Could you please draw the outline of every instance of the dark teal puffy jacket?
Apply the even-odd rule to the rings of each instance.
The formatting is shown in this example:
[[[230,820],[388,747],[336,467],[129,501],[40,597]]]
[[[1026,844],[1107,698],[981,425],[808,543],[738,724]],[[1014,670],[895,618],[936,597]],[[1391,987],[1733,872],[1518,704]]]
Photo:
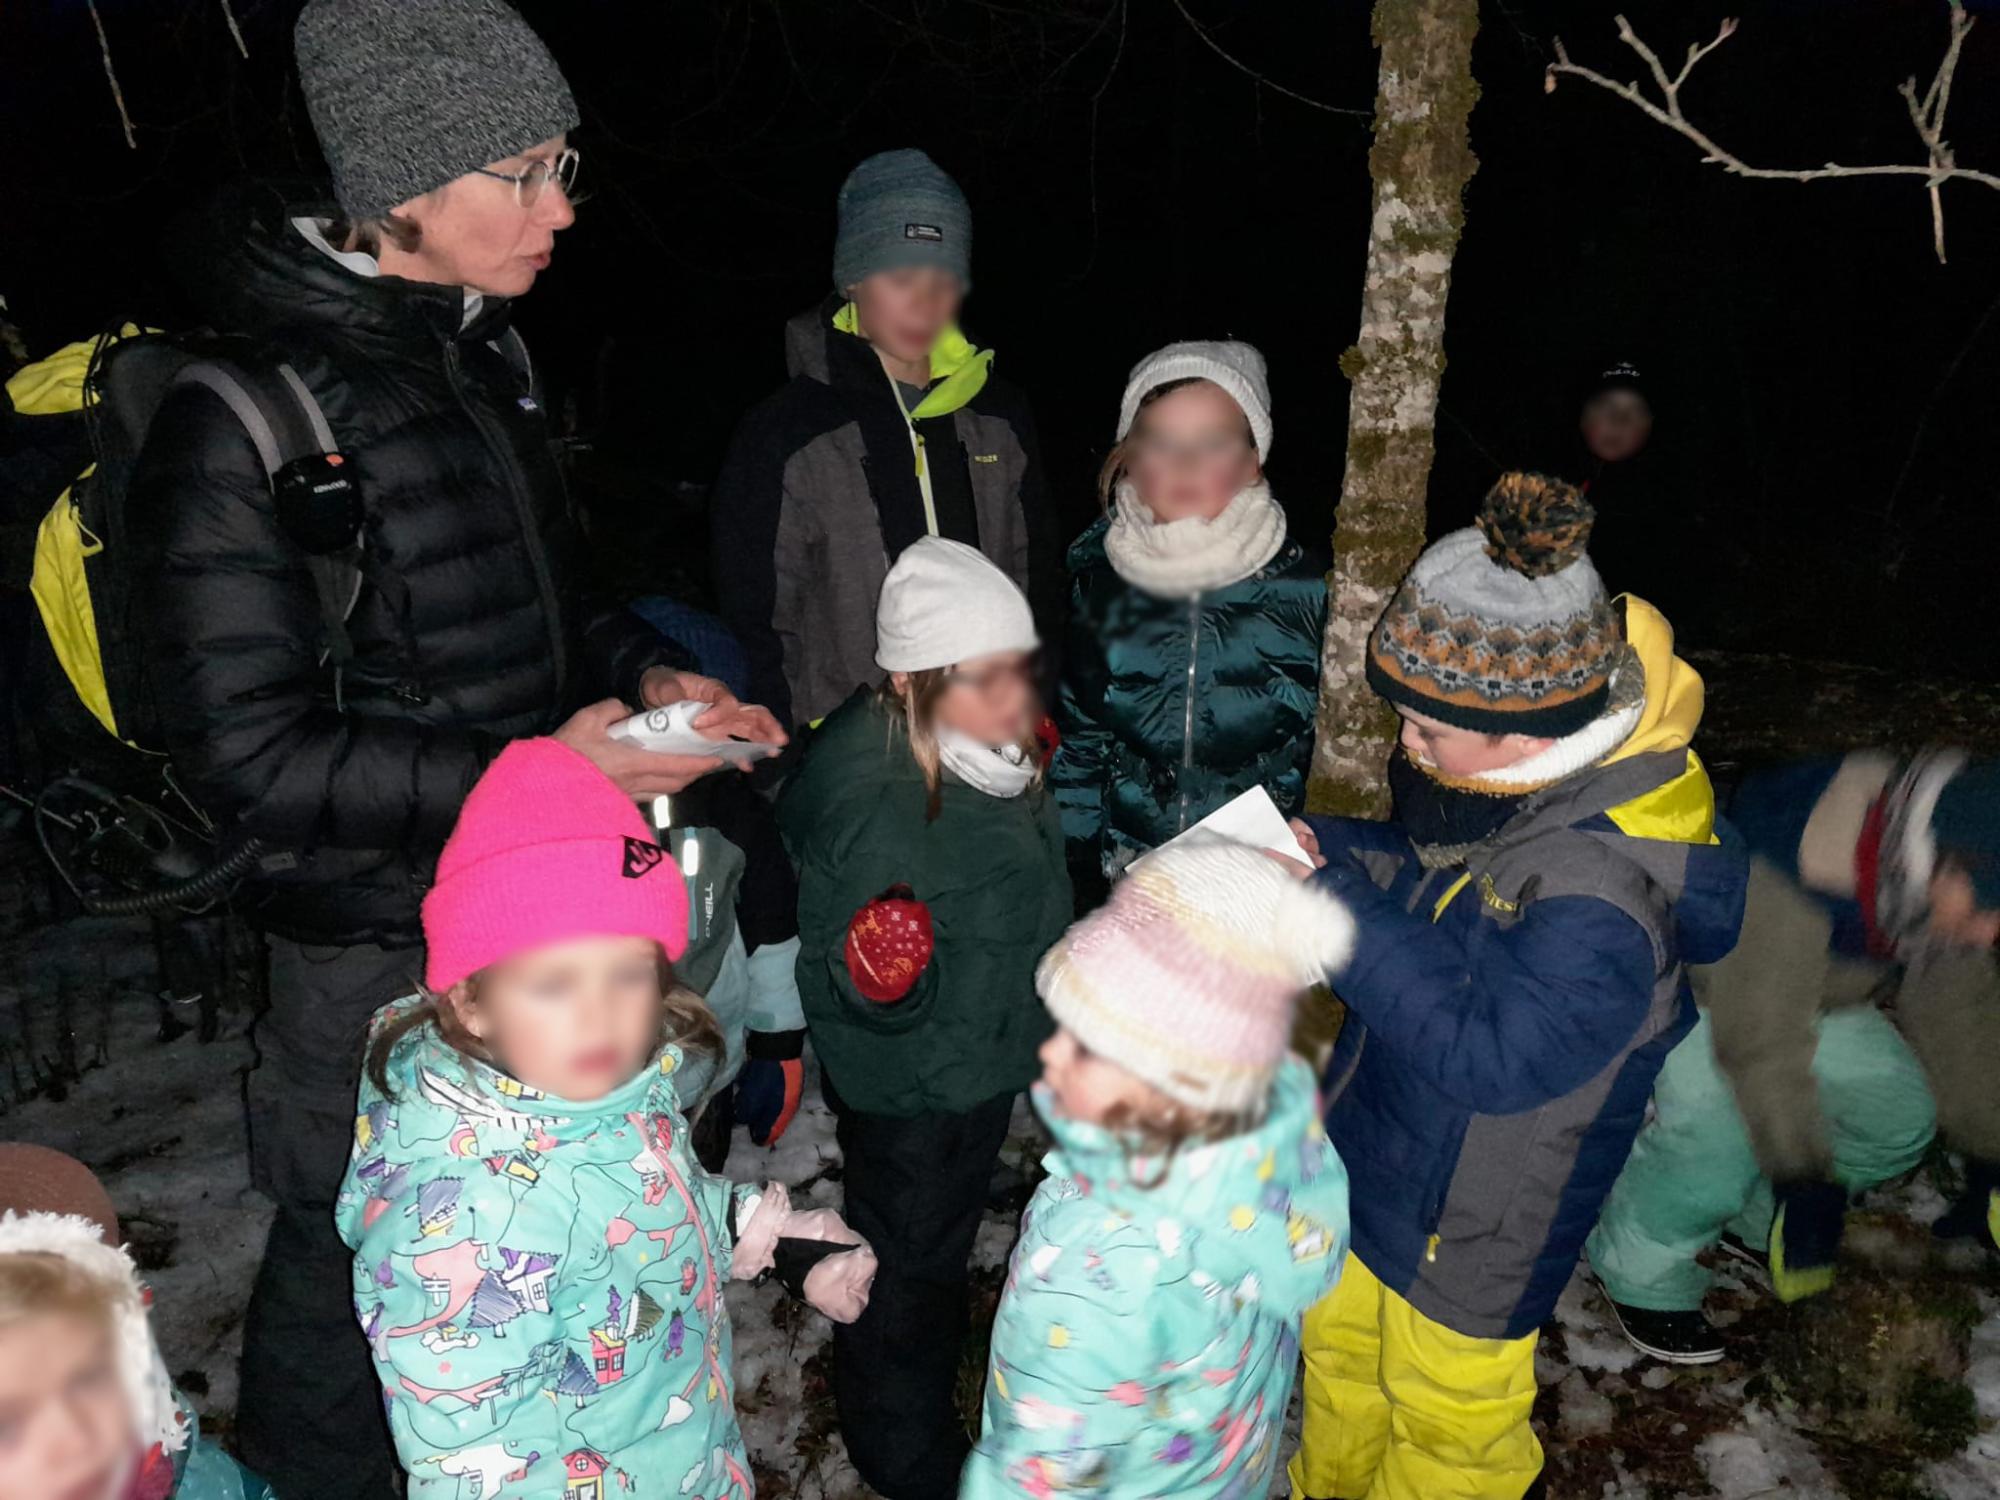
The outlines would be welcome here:
[[[1253,785],[1263,784],[1287,816],[1302,810],[1314,729],[1320,650],[1327,606],[1326,562],[1289,537],[1272,560],[1252,576],[1188,600],[1157,598],[1120,578],[1109,562],[1104,543],[1109,520],[1099,519],[1069,550],[1073,595],[1058,715],[1063,740],[1050,772],[1080,893],[1107,867],[1171,838]]]

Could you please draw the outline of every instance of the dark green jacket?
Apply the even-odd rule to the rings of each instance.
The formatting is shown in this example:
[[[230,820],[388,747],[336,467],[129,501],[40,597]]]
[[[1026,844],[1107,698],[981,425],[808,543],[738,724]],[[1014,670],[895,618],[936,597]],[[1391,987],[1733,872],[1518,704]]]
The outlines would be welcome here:
[[[1051,797],[1038,788],[1009,800],[970,789],[946,771],[938,819],[926,822],[927,790],[906,740],[864,689],[829,716],[812,738],[778,805],[779,826],[799,871],[799,989],[814,1049],[843,1101],[858,1111],[896,1116],[963,1111],[998,1095],[1022,1089],[1040,1073],[1035,1053],[1053,1028],[1033,988],[1034,964],[1065,928],[1072,911],[1061,830]],[[863,906],[895,885],[906,885],[931,909],[936,939],[935,955],[910,995],[892,1005],[873,1004],[854,989],[843,958],[848,924]]]
[[[1327,607],[1326,562],[1289,537],[1269,564],[1250,577],[1188,600],[1156,598],[1117,575],[1104,550],[1108,517],[1090,527],[1069,550],[1074,592],[1057,720],[1063,739],[1050,775],[1076,872],[1122,867],[1131,854],[1163,843],[1254,785],[1262,784],[1287,816],[1301,812],[1313,741],[1321,643]]]

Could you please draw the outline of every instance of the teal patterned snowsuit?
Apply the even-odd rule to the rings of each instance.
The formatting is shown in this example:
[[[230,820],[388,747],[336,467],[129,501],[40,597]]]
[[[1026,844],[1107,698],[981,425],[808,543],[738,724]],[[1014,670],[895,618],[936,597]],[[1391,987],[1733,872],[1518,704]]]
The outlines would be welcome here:
[[[733,1245],[732,1206],[753,1193],[703,1173],[691,1156],[673,1076],[683,1060],[677,1048],[606,1098],[582,1104],[544,1096],[453,1050],[426,1025],[403,1037],[390,1057],[391,1098],[362,1083],[354,1151],[335,1212],[342,1236],[355,1250],[355,1312],[371,1342],[398,1453],[420,1500],[605,1500],[635,1494],[749,1500],[754,1488],[733,1408],[730,1331],[722,1296]],[[405,999],[379,1013],[375,1025],[413,1002]]]
[[[1268,1494],[1278,1462],[1285,1413],[1297,1368],[1299,1320],[1336,1282],[1347,1251],[1347,1179],[1322,1129],[1313,1079],[1302,1061],[1285,1060],[1265,1123],[1245,1136],[1179,1151],[1161,1182],[1147,1189],[1159,1165],[1129,1159],[1124,1145],[1104,1130],[1061,1117],[1040,1088],[1035,1102],[1057,1138],[1047,1177],[1028,1207],[994,1328],[981,1440],[966,1468],[959,1500],[1086,1491],[1097,1500],[1171,1496],[1238,1500]]]

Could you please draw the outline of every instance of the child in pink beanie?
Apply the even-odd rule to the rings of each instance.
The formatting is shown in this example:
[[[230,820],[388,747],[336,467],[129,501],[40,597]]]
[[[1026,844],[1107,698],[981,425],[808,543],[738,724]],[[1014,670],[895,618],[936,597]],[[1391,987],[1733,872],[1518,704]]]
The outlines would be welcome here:
[[[376,1016],[337,1223],[355,1254],[355,1311],[371,1343],[410,1496],[457,1496],[467,1478],[486,1500],[552,1494],[580,1475],[618,1481],[622,1492],[750,1498],[754,1486],[735,1415],[724,1279],[773,1271],[837,1321],[859,1315],[873,1273],[873,1253],[830,1212],[795,1213],[782,1186],[734,1185],[701,1171],[691,1149],[674,1078],[688,1056],[720,1046],[714,1019],[671,969],[688,944],[687,887],[633,804],[584,757],[549,738],[510,744],[470,793],[422,909],[428,949],[427,988]]]
[[[1133,863],[1106,905],[1074,926],[1041,961],[1036,984],[1059,1030],[1041,1051],[1045,1071],[1034,1102],[1056,1138],[1047,1176],[1027,1209],[992,1335],[982,1437],[964,1472],[961,1500],[1087,1490],[1102,1500],[1263,1495],[1270,1490],[1296,1366],[1300,1320],[1338,1278],[1348,1240],[1346,1172],[1323,1132],[1312,1072],[1287,1050],[1296,998],[1346,961],[1354,924],[1340,903],[1295,880],[1265,853],[1196,833]]]

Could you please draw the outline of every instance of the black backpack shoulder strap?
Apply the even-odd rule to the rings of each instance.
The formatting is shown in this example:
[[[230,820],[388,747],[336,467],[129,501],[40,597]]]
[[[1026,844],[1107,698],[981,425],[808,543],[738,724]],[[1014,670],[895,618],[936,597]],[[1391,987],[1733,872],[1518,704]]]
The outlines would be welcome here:
[[[270,364],[208,357],[188,364],[180,373],[175,384],[196,384],[208,389],[229,407],[251,440],[275,490],[283,473],[299,460],[325,458],[339,464],[338,446],[321,407],[293,366],[281,360]],[[321,662],[334,668],[337,701],[341,671],[354,653],[345,627],[362,589],[361,532],[359,528],[328,551],[324,540],[302,545],[320,606],[323,634]]]

